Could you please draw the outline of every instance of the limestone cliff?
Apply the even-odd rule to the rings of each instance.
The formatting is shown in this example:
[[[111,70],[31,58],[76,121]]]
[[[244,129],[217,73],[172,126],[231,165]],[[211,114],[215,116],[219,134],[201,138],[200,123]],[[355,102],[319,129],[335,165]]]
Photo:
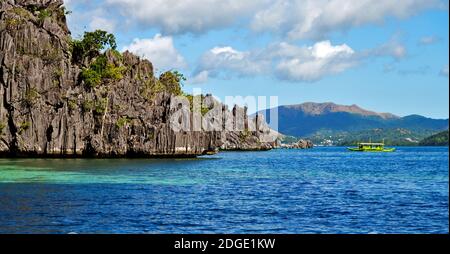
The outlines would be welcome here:
[[[264,116],[261,114],[257,114],[252,118],[247,115],[247,108],[242,108],[235,106],[231,111],[227,111],[235,128],[234,131],[227,131],[223,132],[222,137],[223,143],[221,147],[222,150],[247,151],[249,150],[254,151],[260,151],[269,150],[276,148],[278,139],[282,135],[271,129],[265,120]]]
[[[152,64],[127,52],[119,56],[111,51],[104,53],[108,63],[123,68],[123,72],[118,80],[103,80],[101,85],[89,88],[79,76],[84,64],[74,64],[71,48],[71,37],[67,26],[62,0],[0,0],[0,155],[5,156],[94,156],[98,157],[137,156],[195,156],[216,151],[222,143],[220,132],[174,132],[169,126],[169,119],[176,109],[170,108],[172,95],[163,91],[150,97],[146,93],[147,84],[154,78]]]
[[[62,0],[0,0],[0,156],[75,157],[191,157],[206,154],[215,153],[218,149],[255,150],[271,149],[273,143],[263,141],[264,136],[271,132],[261,119],[249,120],[247,116],[237,117],[236,112],[237,108],[231,111],[223,107],[223,115],[229,116],[228,122],[241,123],[245,128],[239,131],[209,131],[197,130],[174,132],[170,125],[171,119],[179,109],[174,103],[174,93],[166,87],[157,86],[157,80],[154,76],[152,63],[127,52],[122,54],[112,50],[103,51],[100,55],[79,56],[75,54],[73,41],[66,23],[65,9]],[[100,79],[88,71],[91,66],[100,64],[112,69]],[[258,129],[250,131],[248,126],[257,125]],[[196,115],[189,112],[191,119]],[[177,87],[177,92],[182,91]]]

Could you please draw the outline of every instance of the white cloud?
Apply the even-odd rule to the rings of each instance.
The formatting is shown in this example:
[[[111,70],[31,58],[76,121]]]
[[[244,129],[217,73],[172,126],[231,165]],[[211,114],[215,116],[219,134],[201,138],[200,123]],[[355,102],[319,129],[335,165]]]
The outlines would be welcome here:
[[[449,66],[448,64],[446,65],[441,69],[440,74],[442,76],[449,77]]]
[[[206,83],[208,81],[209,77],[209,72],[205,70],[202,71],[194,76],[192,79],[188,80],[189,83],[193,84],[197,84]]]
[[[174,46],[172,37],[167,37],[157,34],[153,38],[145,39],[141,39],[137,38],[129,45],[123,48],[123,51],[129,51],[137,55],[146,59],[150,60],[157,69],[162,70],[167,70],[175,68],[186,68],[187,65],[184,58],[180,55]]]
[[[323,41],[315,44],[312,47],[308,47],[303,56],[296,56],[289,58],[283,59],[276,65],[276,75],[281,79],[293,81],[315,81],[320,79],[327,75],[340,73],[356,65],[357,63],[355,57],[355,51],[345,44],[335,46],[331,45],[330,41]]]
[[[108,32],[113,33],[115,30],[116,24],[114,20],[112,20],[106,19],[98,16],[94,16],[96,17],[93,17],[89,25],[89,26],[91,30],[98,30],[96,29],[104,30]]]
[[[323,38],[330,33],[337,31],[344,31],[354,27],[370,24],[381,24],[387,17],[406,18],[430,8],[439,8],[445,6],[445,1],[435,0],[404,0],[400,1],[384,0],[360,0],[356,1],[340,0],[276,0],[270,7],[260,10],[254,17],[251,26],[255,31],[263,32],[270,31],[276,33],[281,33],[292,39],[319,38]]]
[[[247,52],[235,50],[231,47],[215,47],[204,54],[201,59],[195,75],[198,78],[202,77],[204,81],[206,77],[213,77],[228,78],[237,74],[239,76],[247,76],[261,74],[268,68],[268,62],[261,59],[253,52]]]
[[[119,8],[124,17],[137,21],[140,25],[156,27],[160,28],[164,34],[193,33],[202,33],[212,29],[225,27],[234,24],[238,18],[248,16],[262,5],[269,0],[252,1],[248,0],[244,1],[240,0],[185,0],[181,1],[177,0],[153,0],[149,1],[135,0],[104,0],[108,5]]]
[[[403,58],[406,57],[407,53],[407,50],[405,46],[401,44],[395,43],[391,44],[387,44],[380,47],[373,52],[379,56],[389,56],[393,57],[398,60]]]
[[[408,52],[405,46],[399,42],[399,37],[395,36],[387,42],[377,47],[371,49],[356,51],[346,44],[334,45],[328,40],[320,41],[310,46],[300,46],[290,43],[284,42],[273,44],[261,49],[246,51],[240,51],[228,46],[212,48],[201,57],[197,66],[193,74],[193,80],[198,83],[205,83],[210,78],[227,79],[233,77],[242,77],[260,75],[272,76],[280,80],[296,82],[312,82],[317,81],[327,76],[338,74],[357,66],[362,63],[367,62],[376,58],[385,57],[392,58],[398,62],[408,56]],[[398,71],[398,73],[403,75],[414,74],[421,74],[426,72],[428,67],[424,66],[416,69]],[[385,66],[385,72],[396,70],[391,66]],[[390,67],[389,71],[386,67]]]
[[[407,18],[428,9],[448,8],[448,0],[404,0],[400,1],[384,0],[360,0],[356,1],[342,0],[208,0],[153,0],[149,1],[137,0],[110,0],[90,1],[84,0],[72,1],[65,1],[69,7],[79,6],[81,2],[85,8],[74,12],[90,12],[92,7],[108,11],[101,18],[114,21],[119,25],[154,28],[159,29],[164,34],[205,33],[212,30],[230,27],[237,24],[241,27],[246,27],[258,32],[269,32],[281,35],[283,38],[298,39],[326,39],[330,33],[348,30],[352,28],[369,24],[382,24],[388,17],[401,18]],[[81,13],[74,13],[75,16],[85,16],[83,19],[88,25],[94,16]]]
[[[396,60],[400,60],[408,56],[408,51],[406,47],[401,43],[398,35],[395,35],[387,42],[375,48],[369,50],[361,54],[366,56],[367,57],[391,57],[395,59]]]
[[[283,80],[296,81],[305,81],[309,82],[318,80],[327,75],[336,74],[344,71],[356,65],[357,63],[355,51],[345,44],[333,46],[329,41],[323,41],[317,43],[310,47],[301,47],[287,43],[281,43],[272,45],[262,50],[257,50],[249,52],[239,51],[230,47],[217,47],[210,50],[201,58],[199,66],[194,74],[196,80],[206,81],[208,77],[227,78],[234,76],[271,75]]]

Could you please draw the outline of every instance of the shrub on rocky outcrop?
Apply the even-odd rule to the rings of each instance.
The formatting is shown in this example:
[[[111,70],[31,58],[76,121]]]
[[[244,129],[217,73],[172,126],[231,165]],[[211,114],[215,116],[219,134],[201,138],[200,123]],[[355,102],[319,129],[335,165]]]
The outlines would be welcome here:
[[[104,53],[96,58],[94,62],[87,68],[83,68],[81,73],[81,77],[85,84],[89,88],[94,88],[98,86],[103,82],[108,80],[115,81],[119,80],[123,78],[123,73],[127,68],[123,66],[119,66],[109,61]]]
[[[3,132],[7,125],[6,124],[2,122],[1,124],[0,122],[0,135],[3,135]]]
[[[131,119],[128,117],[127,116],[119,118],[116,124],[116,125],[118,128],[122,128],[123,127],[131,122]]]
[[[26,107],[32,107],[36,102],[39,97],[39,93],[38,93],[37,89],[33,88],[27,89],[23,101]]]
[[[109,48],[115,50],[117,47],[115,36],[105,31],[97,30],[93,32],[85,32],[83,38],[80,40],[73,40],[71,44],[72,48],[72,58],[75,63],[82,63],[86,58],[91,59],[96,57],[100,55],[102,50]]]
[[[177,96],[182,95],[183,93],[181,88],[182,84],[183,81],[187,81],[183,74],[177,71],[167,71],[160,75],[159,80],[159,81],[163,87],[164,90],[169,92]]]
[[[151,78],[145,81],[144,81],[142,77],[137,78],[142,81],[143,85],[140,91],[141,96],[142,96],[148,100],[153,100],[158,93],[167,92],[176,96],[180,96],[184,94],[182,90],[182,82],[186,80],[183,74],[177,71],[168,71],[163,73],[157,78]]]

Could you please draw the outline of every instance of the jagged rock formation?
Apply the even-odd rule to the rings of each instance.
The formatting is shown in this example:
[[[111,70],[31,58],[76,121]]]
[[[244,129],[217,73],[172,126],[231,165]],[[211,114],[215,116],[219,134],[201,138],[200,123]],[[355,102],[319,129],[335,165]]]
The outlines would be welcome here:
[[[119,55],[110,49],[103,54],[107,66],[117,66],[121,71],[120,78],[102,80],[101,85],[89,87],[81,72],[96,59],[85,58],[78,62],[74,61],[72,41],[66,22],[65,11],[62,0],[0,0],[0,156],[9,156],[68,157],[73,156],[114,157],[131,156],[146,157],[189,157],[218,152],[219,147],[243,150],[252,149],[270,149],[269,145],[261,142],[263,135],[268,132],[266,127],[249,132],[247,128],[238,132],[192,130],[176,132],[171,128],[170,122],[180,108],[175,103],[174,96],[167,91],[149,91],[149,84],[155,80],[152,64],[146,60],[142,60],[128,52]],[[236,115],[232,115],[229,121],[239,122],[244,119],[247,127],[253,123],[246,118],[236,120]],[[230,116],[231,112],[223,107],[224,115]],[[253,124],[264,126],[257,119]],[[189,112],[188,118],[192,118],[196,115]]]
[[[94,156],[98,157],[137,156],[195,156],[213,152],[222,144],[220,132],[174,132],[169,126],[169,120],[176,109],[170,107],[172,99],[171,95],[163,92],[149,99],[142,92],[148,80],[153,78],[153,67],[151,63],[126,52],[120,58],[111,52],[106,53],[108,63],[113,63],[126,67],[120,80],[110,81],[95,89],[87,89],[80,79],[81,66],[72,63],[70,43],[71,39],[66,23],[62,0],[1,0],[0,6],[0,154],[4,156]]]
[[[279,147],[281,148],[288,149],[310,149],[314,147],[314,144],[309,140],[300,139],[298,142],[290,144],[283,144]]]
[[[297,145],[294,145],[294,148],[305,149],[309,149],[314,147],[313,143],[309,140],[302,140],[304,139],[300,140],[295,144]]]
[[[245,151],[251,150],[254,151],[259,151],[270,150],[276,147],[280,134],[269,127],[262,114],[256,114],[253,118],[249,118],[247,112],[247,108],[242,108],[235,106],[232,111],[228,111],[225,106],[224,111],[229,115],[229,119],[232,119],[231,125],[234,127],[231,131],[225,131],[222,135],[223,144],[220,149],[224,150]]]

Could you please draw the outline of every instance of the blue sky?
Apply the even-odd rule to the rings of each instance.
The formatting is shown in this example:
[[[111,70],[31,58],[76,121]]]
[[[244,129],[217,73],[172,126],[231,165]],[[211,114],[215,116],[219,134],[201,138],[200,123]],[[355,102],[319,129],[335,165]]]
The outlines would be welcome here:
[[[184,88],[189,93],[194,88],[201,88],[204,93],[211,93],[223,100],[227,96],[278,96],[281,105],[309,102],[332,102],[348,105],[355,104],[370,110],[393,113],[401,116],[417,114],[435,118],[448,118],[449,96],[448,59],[449,51],[449,29],[448,0],[404,0],[400,1],[382,0],[252,0],[248,1],[234,0],[156,0],[150,1],[128,0],[66,0],[66,4],[72,13],[69,17],[69,25],[75,38],[85,31],[102,29],[116,34],[120,50],[129,50],[152,61],[158,71],[179,69],[189,78]]]

